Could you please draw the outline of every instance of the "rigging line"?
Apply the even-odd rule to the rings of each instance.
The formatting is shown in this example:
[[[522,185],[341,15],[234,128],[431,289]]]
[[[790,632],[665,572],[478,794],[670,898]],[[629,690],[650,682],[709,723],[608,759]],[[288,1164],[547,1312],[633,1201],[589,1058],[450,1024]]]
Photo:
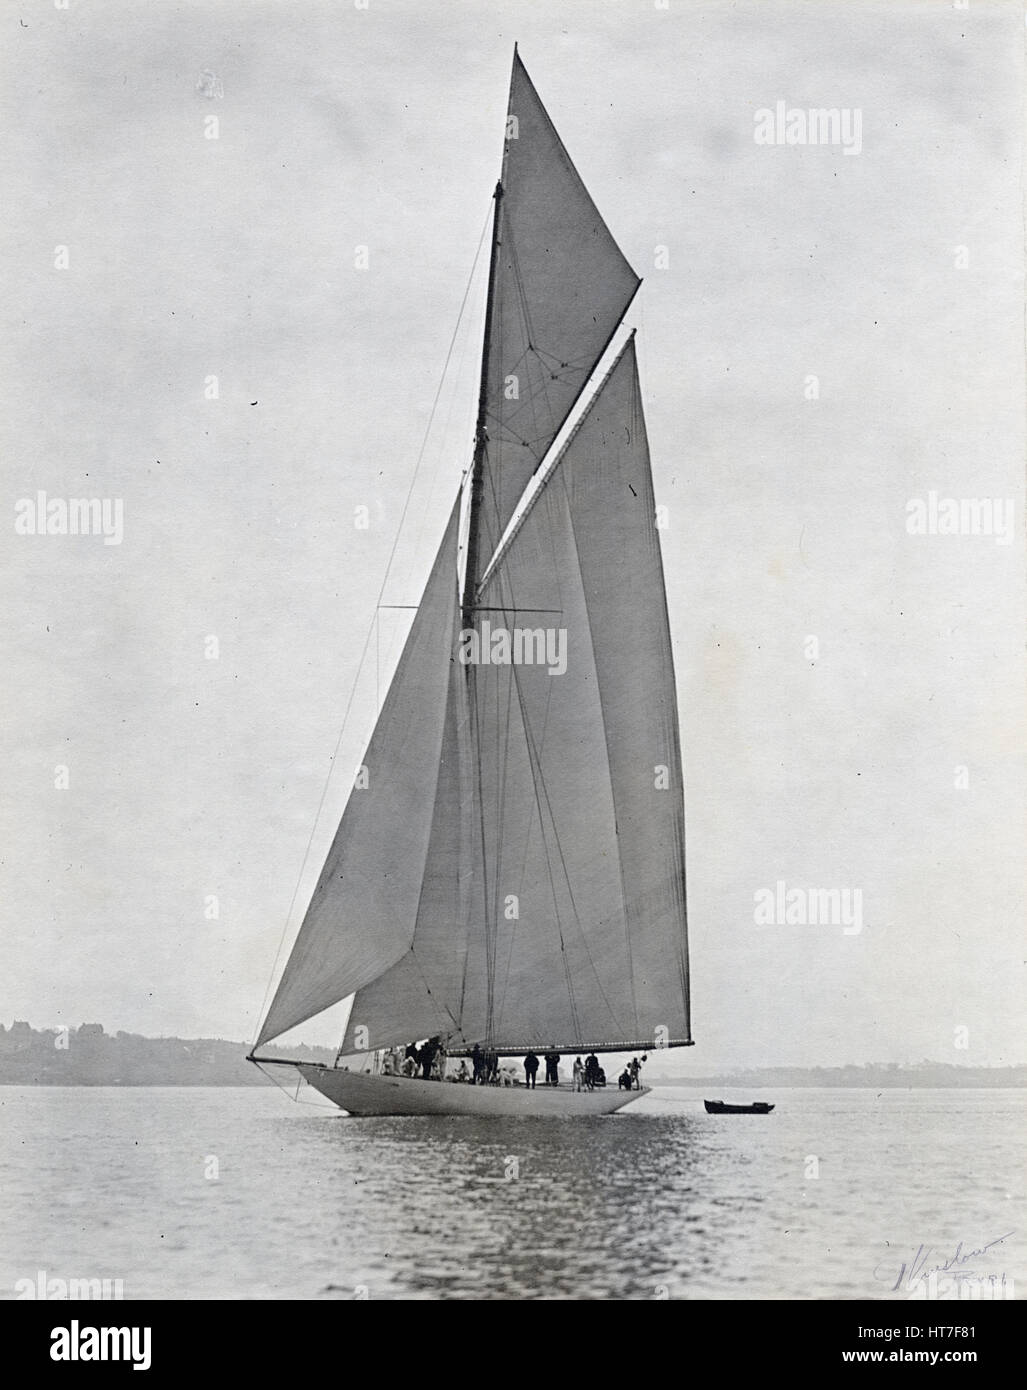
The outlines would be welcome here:
[[[500,769],[497,818],[497,863],[500,875],[504,870],[505,817],[509,759],[511,740],[511,723],[510,714],[512,702],[512,683],[507,679],[506,700],[502,753],[499,762]],[[497,715],[499,707],[500,668],[496,668],[497,703]],[[505,982],[497,1020],[501,1021],[503,1008],[505,1001]],[[509,935],[511,953],[515,930],[510,930]],[[518,883],[518,914],[521,883]],[[497,895],[497,938],[499,920]],[[498,727],[500,722],[497,717],[497,744],[498,742]],[[506,975],[509,973],[509,952]],[[498,953],[496,967],[498,980]]]
[[[540,390],[528,390],[516,409],[500,419],[501,425],[521,447],[527,448],[535,457],[534,474],[541,459],[536,452],[538,444],[552,439],[558,431],[553,408],[549,398],[548,372],[543,371]],[[514,245],[511,255],[510,263],[521,314],[521,323],[525,336],[525,347],[517,361],[519,363],[531,355],[544,369],[546,365],[534,345],[534,333],[529,311],[527,295]],[[526,430],[513,428],[527,406],[534,439],[525,438]],[[539,406],[544,403],[549,419],[549,424],[544,426],[539,417]]]
[[[501,297],[497,273],[501,242],[504,186],[501,178],[493,192],[492,230],[480,368],[477,410],[475,420],[473,456],[469,485],[466,491],[468,518],[468,537],[464,563],[461,602],[464,607],[473,600],[474,588],[481,565],[480,553],[483,516],[484,481],[488,455],[487,403],[492,366],[491,349],[495,333],[493,321],[497,303],[501,312]]]
[[[589,370],[590,356],[585,356],[569,361],[562,361],[557,354],[539,348],[526,335],[524,348],[519,357],[508,364],[513,373],[527,358],[530,363],[532,357],[545,370],[547,379],[567,379],[562,372],[578,375]],[[514,419],[523,407],[530,402],[531,398],[527,396],[519,407],[509,413],[507,419]]]
[[[512,371],[516,372],[516,369],[524,362],[532,348],[527,338],[525,338],[525,345],[520,355],[508,363]]]
[[[537,751],[534,747],[523,696],[517,676],[517,667],[512,665],[513,682],[516,687],[519,705],[528,748],[535,799],[538,804],[541,833],[552,897],[561,957],[565,978],[573,1032],[576,1037],[582,1036],[574,991],[573,980],[563,932],[555,880],[539,795],[540,784],[544,787],[541,768],[536,772]],[[553,832],[559,845],[558,833],[547,795],[546,800]],[[575,916],[577,916],[564,864],[564,875]],[[611,1009],[611,1017],[615,1017]]]
[[[424,988],[440,1018],[445,1022],[446,1016],[452,1022],[454,1031],[465,1041],[462,1029],[459,1021],[445,1002],[439,1002],[429,985],[426,973],[417,956],[415,949],[412,945],[409,950],[409,954],[420,975]]]
[[[499,770],[494,785],[495,793],[494,824],[496,841],[494,861],[492,904],[488,925],[488,951],[487,955],[489,1038],[494,1041],[496,1030],[495,999],[496,970],[500,928],[500,901],[502,885],[502,814],[505,789],[500,748],[501,734],[498,716],[495,725],[495,766]],[[493,668],[487,674],[486,681],[494,687],[497,717],[501,700],[499,668]]]
[[[504,242],[509,241],[509,264],[513,273],[515,290],[521,310],[522,320],[526,333],[526,346],[531,349],[534,339],[534,332],[524,280],[520,272],[516,241],[512,231],[511,219],[508,208]]]
[[[499,414],[496,418],[499,425],[493,457],[486,425],[489,416],[487,388],[482,398],[485,440],[482,452],[480,511],[480,520],[484,522],[489,549],[494,551],[502,535],[503,527],[500,496],[496,492],[497,473],[502,471],[502,444],[500,432],[505,427],[502,414],[505,400],[505,385],[498,403]],[[499,224],[496,244],[497,258],[497,272],[493,288],[492,312],[489,322],[491,337],[498,345],[503,343],[507,308],[502,288],[501,268],[498,263],[498,254],[508,235],[512,246],[512,234],[509,229],[509,210],[505,198],[497,208],[497,218],[502,210],[504,220]],[[469,576],[469,590],[472,603],[476,595],[478,582],[485,569],[479,550],[476,556],[476,569],[481,572]],[[490,351],[491,343],[486,342],[485,350]],[[500,372],[502,376],[503,366],[500,362]]]
[[[528,825],[526,831],[517,882],[518,897],[522,894],[532,833],[535,827],[538,813],[537,803],[533,801]],[[515,937],[512,931],[509,935],[509,944],[502,983],[499,1010],[499,1015],[502,1019],[508,989]],[[551,680],[546,687],[545,709],[543,714],[541,744],[544,749],[553,689],[553,684]],[[510,715],[513,691],[512,682],[510,682],[507,715],[507,727],[508,741],[512,721]],[[512,597],[512,588],[507,574],[500,574],[500,585],[505,580]],[[539,835],[544,836],[544,829],[539,818]]]
[[[420,466],[424,456],[436,412],[459,331],[460,324],[470,291],[488,222],[487,216],[479,242],[471,272],[464,292],[429,416],[421,446],[419,450],[388,560],[385,573],[377,603],[381,603],[413,492]]]
[[[415,464],[377,598],[374,615],[369,626],[322,791],[281,934],[258,1018],[258,1032],[266,1011],[273,981],[303,879],[331,780],[346,729],[355,694],[367,655],[378,612],[390,575],[393,562],[431,429],[474,275],[484,238],[484,227],[471,271],[467,282],[422,442]]]
[[[531,441],[525,440],[519,431],[518,420],[533,402],[535,393],[528,389],[532,386],[527,370],[523,373],[526,390],[523,396],[519,395],[515,398],[509,398],[506,393],[506,384],[496,410],[487,407],[486,414],[488,419],[495,423],[507,438],[508,442],[530,447]],[[519,358],[506,364],[507,374],[504,378],[504,384],[512,375],[520,382],[519,370],[526,359],[530,370],[531,362],[530,354],[531,349],[526,347]]]
[[[491,1037],[498,1028],[495,997],[500,939],[500,900],[503,894],[505,814],[509,745],[509,710],[510,692],[507,688],[507,717],[505,734],[499,714],[502,703],[502,677],[506,672],[496,666],[485,679],[494,687],[496,715],[495,740],[495,765],[498,773],[495,783],[495,844],[493,902],[490,926],[490,952],[488,957]]]
[[[532,343],[532,350],[544,365],[551,365],[544,360],[549,357],[553,364],[557,364],[559,368],[578,371],[586,369],[591,361],[591,354],[583,354],[579,357],[561,361],[559,355],[549,350]]]
[[[479,578],[484,572],[481,551],[481,530],[489,550],[493,549],[502,534],[500,502],[496,492],[496,471],[501,465],[501,449],[497,431],[494,459],[490,454],[489,418],[487,382],[483,382],[480,423],[484,437],[480,442],[476,440],[475,459],[480,455],[480,467],[478,509],[479,538],[474,557],[474,569],[481,572],[470,573],[470,565],[465,571],[464,598],[472,603],[476,595]],[[487,309],[486,320],[489,333],[483,348],[483,356],[489,352],[491,338],[502,344],[503,332],[504,303],[498,275],[495,281],[490,315]],[[473,512],[474,498],[472,485],[469,513]],[[501,202],[496,209],[497,219],[502,208]],[[502,428],[502,415],[495,417]]]
[[[329,770],[325,780],[305,850],[296,884],[293,891],[258,1018],[258,1023],[264,1019],[272,984],[303,879],[327,794],[328,788],[342,741],[357,686],[367,655],[377,616],[377,609],[369,625],[337,740],[330,761]]]
[[[544,442],[555,438],[558,431],[554,432],[547,426],[543,433],[532,438],[528,438],[514,430],[509,421],[512,416],[505,419],[489,410],[487,417],[500,426],[505,433],[505,437],[501,437],[498,442],[514,445],[534,451]],[[531,421],[532,425],[537,429],[539,423],[536,419]],[[538,472],[538,462],[533,472]]]
[[[493,337],[502,342],[504,306],[500,277],[492,273],[497,269],[501,236],[506,226],[498,221],[504,208],[502,202],[497,202],[493,227],[493,261],[490,270],[491,300],[486,309],[486,334],[483,348],[482,379],[475,454],[479,487],[476,543],[473,557],[468,553],[464,587],[464,603],[473,605],[482,566],[481,547],[482,534],[490,552],[502,531],[499,525],[499,501],[496,495],[493,462],[499,462],[499,446],[496,442],[496,459],[492,460],[486,421],[488,392],[486,365]],[[486,811],[481,732],[481,704],[487,697],[487,688],[481,678],[481,668],[468,667],[468,680],[471,720],[471,748],[476,752],[477,836],[479,843],[482,898],[481,940],[484,951],[485,1015],[485,1045],[490,1047],[494,1038],[493,933],[491,925],[493,894],[489,878],[489,858],[487,852]],[[470,529],[474,528],[474,486],[470,490]],[[467,965],[471,957],[471,939],[469,930],[464,976],[466,990]],[[472,878],[472,924],[474,915]],[[472,625],[476,622],[472,612],[469,616]]]
[[[511,241],[511,250],[510,261],[519,303],[521,308],[523,323],[527,337],[527,347],[545,367],[535,347],[533,326],[528,306],[527,290],[522,276],[515,242]],[[529,396],[530,414],[534,430],[537,436],[540,426],[537,409],[539,392],[531,392]],[[548,383],[543,377],[543,393],[545,397],[545,406],[548,412],[550,424],[554,421],[554,412],[548,394]],[[549,435],[551,439],[559,428],[558,423],[556,427]]]
[[[445,448],[445,442],[449,436],[458,397],[462,394],[455,389],[451,395],[446,420],[441,433],[438,457],[433,475],[432,491]],[[455,376],[456,382],[460,381],[468,350],[468,345],[471,338],[470,322],[461,345]],[[471,416],[467,433],[473,437],[473,423],[474,417],[473,402],[464,401],[464,411],[470,410]],[[479,257],[488,221],[487,216],[476,256],[476,262]],[[422,521],[422,532],[424,523],[425,517]]]
[[[550,387],[548,374],[543,373],[541,392],[533,392],[530,399],[531,409],[531,422],[535,442],[523,441],[535,458],[535,466],[532,471],[536,473],[540,459],[536,446],[546,439],[552,440],[558,431],[559,427],[549,395]],[[548,416],[548,423],[541,420],[539,407],[543,405]]]
[[[471,959],[473,920],[473,869],[471,872],[469,890],[467,894],[465,911],[460,912],[464,927],[463,940],[463,959],[461,965],[460,993],[458,1008],[461,1035],[467,1037],[463,1032],[463,1021],[466,1009],[469,964]],[[461,831],[466,830],[468,844],[473,841],[473,828],[470,823],[474,820],[472,814]],[[463,900],[460,907],[464,907]],[[461,896],[463,891],[461,885]]]
[[[516,446],[534,451],[541,442],[549,437],[547,432],[530,440],[514,429],[510,422],[518,412],[506,417],[489,410],[485,419],[497,425],[502,433],[498,432],[494,439],[495,443]],[[531,420],[532,425],[538,429],[537,420]]]
[[[499,818],[502,794],[499,775],[492,783],[494,802],[492,809],[492,825],[497,842],[493,859],[493,881],[487,925],[488,937],[487,966],[489,978],[490,1000],[490,1018],[493,1018],[495,965],[498,931],[499,889],[501,870],[501,848],[495,828]],[[498,715],[499,703],[499,672],[497,668],[487,670],[483,683],[483,696],[490,706],[494,701],[488,687],[495,689],[494,703]],[[500,736],[498,716],[495,722],[494,766],[499,769],[499,744]],[[490,1026],[490,1037],[493,1031]]]
[[[316,1102],[308,1101],[300,1101],[299,1096],[299,1085],[302,1081],[302,1077],[298,1078],[296,1095],[292,1094],[291,1089],[278,1080],[273,1074],[267,1071],[265,1065],[259,1060],[253,1059],[255,1064],[268,1079],[295,1103],[323,1110],[336,1110],[337,1108],[330,1102],[326,1105],[322,1105]],[[279,1063],[276,1065],[289,1065],[286,1063]]]
[[[486,1043],[492,1045],[492,1022],[489,980],[489,906],[490,898],[488,878],[488,861],[486,852],[485,814],[482,758],[478,755],[475,759],[477,767],[477,791],[483,899],[483,921],[486,962],[485,980],[486,984]],[[474,667],[469,667],[471,678],[472,748],[481,749],[481,733],[478,715],[478,685]]]
[[[492,199],[490,199],[469,275],[458,312],[454,330],[446,356],[415,468],[415,478],[425,452],[453,353],[464,317],[464,313],[480,259],[492,212]],[[428,505],[431,501],[442,461],[445,441],[453,415],[456,392],[451,395],[446,422],[442,431],[439,448],[429,484]],[[427,504],[422,511],[420,525],[412,548],[414,558],[419,552],[430,508]],[[458,380],[466,356],[469,331],[466,331],[462,342],[456,375]],[[385,653],[386,665],[390,664],[397,635],[394,631],[389,637]],[[409,585],[414,564],[412,558],[405,582]],[[397,534],[397,543],[402,526],[402,517]]]
[[[482,517],[489,522],[489,530],[494,532],[496,539],[494,543],[491,535],[485,536],[490,545],[497,544],[502,534],[500,499],[496,491],[496,468],[490,466],[483,470],[483,484],[480,504]],[[496,460],[492,459],[489,444],[486,444],[483,461],[486,465],[496,461],[501,465],[501,441],[496,440],[495,445]],[[477,576],[473,576],[472,600],[481,591]],[[492,507],[490,514],[485,518],[485,509],[487,501],[486,493],[491,497]]]
[[[472,772],[468,765],[474,746],[474,715],[470,707],[470,700],[474,693],[470,684],[461,691],[462,697],[467,699],[466,716],[457,726],[463,731],[458,737],[457,775],[460,791],[458,806],[460,833],[458,904],[458,917],[463,926],[463,954],[459,1004],[458,1008],[462,1035],[467,995],[469,963],[471,959],[474,910],[474,883],[476,860],[474,846],[474,785]]]

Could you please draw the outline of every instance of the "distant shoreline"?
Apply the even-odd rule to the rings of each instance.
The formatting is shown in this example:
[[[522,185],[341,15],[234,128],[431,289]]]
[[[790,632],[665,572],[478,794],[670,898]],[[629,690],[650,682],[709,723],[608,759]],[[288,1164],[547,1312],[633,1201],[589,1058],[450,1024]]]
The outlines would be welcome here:
[[[153,1038],[122,1032],[108,1035],[100,1024],[83,1024],[76,1028],[37,1030],[18,1020],[9,1029],[0,1024],[0,1085],[173,1086],[235,1087],[274,1084],[259,1068],[246,1061],[249,1044],[218,1039]],[[1027,1087],[1027,1065],[979,1067],[928,1062],[906,1067],[888,1063],[819,1068],[765,1067],[699,1076],[668,1076],[648,1071],[662,1059],[652,1053],[642,1079],[647,1086],[689,1088],[706,1091],[804,1088],[903,1089],[1010,1089]],[[264,1047],[266,1060],[298,1060],[331,1065],[334,1049],[298,1045],[285,1050]]]
[[[907,1073],[900,1078],[865,1080],[854,1082],[819,1078],[781,1081],[763,1079],[757,1081],[735,1077],[700,1078],[643,1078],[646,1085],[655,1088],[666,1087],[700,1089],[708,1092],[718,1088],[725,1090],[843,1089],[880,1091],[888,1090],[1021,1089],[1027,1086],[1027,1079],[1020,1074],[1025,1069],[1009,1068],[1019,1074],[1016,1079],[995,1079],[991,1069],[968,1069],[974,1073],[972,1077],[940,1080],[917,1080],[913,1074]]]
[[[274,1083],[257,1067],[246,1060],[249,1044],[219,1039],[152,1038],[123,1032],[108,1035],[100,1024],[82,1024],[78,1028],[37,1030],[18,1020],[8,1029],[0,1025],[0,1085],[85,1086],[262,1086]],[[305,1061],[331,1064],[335,1053],[330,1049],[301,1045],[279,1055]],[[265,1054],[278,1052],[265,1048]]]
[[[695,1091],[697,1104],[702,1098],[699,1093],[703,1091],[708,1099],[723,1099],[711,1093],[719,1091],[847,1090],[880,1092],[885,1091],[1019,1090],[1024,1088],[1024,1082],[991,1082],[963,1081],[947,1083],[895,1083],[885,1086],[875,1083],[840,1085],[820,1081],[800,1084],[754,1083],[741,1083],[736,1080],[697,1081],[662,1078],[645,1082],[646,1086],[655,1090],[670,1089]],[[148,1089],[157,1087],[171,1089],[246,1089],[274,1083],[258,1073],[255,1081],[231,1080],[192,1081],[188,1080],[115,1080],[77,1081],[55,1078],[31,1081],[0,1077],[0,1087],[31,1087],[39,1089],[77,1087],[97,1089]],[[562,1076],[561,1084],[570,1085],[570,1078]]]

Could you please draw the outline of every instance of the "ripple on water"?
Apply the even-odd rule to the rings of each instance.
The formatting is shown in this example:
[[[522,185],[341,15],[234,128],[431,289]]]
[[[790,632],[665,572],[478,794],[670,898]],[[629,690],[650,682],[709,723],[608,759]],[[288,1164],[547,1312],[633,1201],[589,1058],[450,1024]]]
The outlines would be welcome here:
[[[350,1119],[328,1112],[293,1108],[278,1091],[159,1088],[6,1088],[0,1156],[5,1202],[0,1219],[0,1288],[11,1298],[15,1281],[45,1268],[54,1277],[121,1277],[126,1297],[393,1298],[895,1298],[893,1275],[919,1244],[977,1247],[1022,1225],[1020,1092],[780,1091],[773,1116],[709,1117],[685,1094],[647,1096],[645,1111],[588,1120]],[[988,1266],[1027,1281],[1023,1235],[1016,1234],[990,1252]],[[207,1177],[209,1157],[217,1157],[217,1178]]]

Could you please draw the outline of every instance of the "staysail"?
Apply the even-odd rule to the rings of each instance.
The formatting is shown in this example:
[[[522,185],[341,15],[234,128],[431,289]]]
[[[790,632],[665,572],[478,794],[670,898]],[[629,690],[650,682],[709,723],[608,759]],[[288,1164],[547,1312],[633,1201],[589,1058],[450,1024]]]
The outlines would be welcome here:
[[[451,658],[457,634],[457,555],[460,502],[455,506],[365,757],[366,779],[352,794],[256,1044],[285,1032],[382,975],[410,946],[422,897],[431,841],[449,704]]]
[[[640,282],[613,239],[567,153],[520,60],[514,55],[502,181],[496,208],[496,252],[486,351],[487,370],[484,393],[486,445],[480,504],[481,539],[473,584],[480,580],[522,494],[607,347]]]
[[[356,992],[341,1049],[344,1054],[436,1035],[461,1035],[462,987],[472,903],[480,910],[480,893],[475,900],[473,886],[476,860],[474,852],[474,776],[468,691],[465,673],[451,652],[449,691],[431,835],[413,936],[406,951],[384,974]]]

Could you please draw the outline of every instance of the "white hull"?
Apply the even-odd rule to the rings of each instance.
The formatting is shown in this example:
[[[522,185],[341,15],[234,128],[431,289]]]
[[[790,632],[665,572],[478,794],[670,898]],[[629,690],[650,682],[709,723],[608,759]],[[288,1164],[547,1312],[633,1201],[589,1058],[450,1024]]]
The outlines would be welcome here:
[[[610,1114],[649,1093],[647,1088],[631,1092],[609,1087],[577,1093],[568,1085],[530,1089],[523,1087],[481,1086],[379,1075],[301,1064],[297,1068],[308,1083],[342,1109],[355,1116],[446,1115],[576,1118]]]

